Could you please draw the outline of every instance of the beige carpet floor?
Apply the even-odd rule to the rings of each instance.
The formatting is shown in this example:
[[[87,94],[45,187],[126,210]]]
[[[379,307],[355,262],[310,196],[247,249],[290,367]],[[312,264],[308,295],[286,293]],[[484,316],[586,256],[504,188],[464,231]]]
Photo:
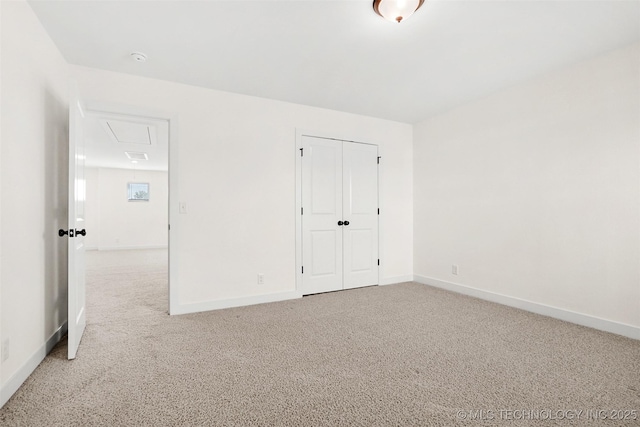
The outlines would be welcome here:
[[[59,344],[0,412],[1,426],[431,426],[558,425],[601,426],[640,425],[640,414],[627,422],[609,419],[626,413],[609,411],[640,411],[640,342],[418,284],[410,283],[323,294],[296,300],[182,316],[167,316],[166,251],[89,253],[88,325],[76,361],[66,361],[66,340]]]

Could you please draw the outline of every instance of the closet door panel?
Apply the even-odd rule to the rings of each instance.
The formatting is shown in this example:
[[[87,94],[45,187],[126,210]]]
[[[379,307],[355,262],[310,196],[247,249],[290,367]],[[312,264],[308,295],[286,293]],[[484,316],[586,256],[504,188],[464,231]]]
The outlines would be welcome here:
[[[342,177],[343,165],[342,142],[338,141],[304,136],[303,140],[302,171],[302,257],[303,261],[302,290],[304,295],[342,289],[343,273],[343,240],[342,227],[337,225],[342,217]]]
[[[355,143],[343,142],[343,218],[350,223],[344,227],[343,232],[344,245],[343,288],[347,289],[378,284],[378,153],[377,146]]]

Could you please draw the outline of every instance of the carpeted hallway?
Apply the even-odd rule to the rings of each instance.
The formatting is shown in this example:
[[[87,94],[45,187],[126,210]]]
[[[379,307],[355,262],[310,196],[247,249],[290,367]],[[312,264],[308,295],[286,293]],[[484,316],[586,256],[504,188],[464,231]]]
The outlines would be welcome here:
[[[640,342],[413,283],[360,289],[312,296],[297,300],[181,316],[167,316],[166,250],[144,251],[90,252],[88,263],[88,324],[76,361],[66,361],[66,341],[61,342],[0,412],[0,426],[397,426],[592,425],[640,425]],[[635,420],[605,421],[597,411],[636,411]],[[536,421],[521,419],[525,415],[543,417]]]

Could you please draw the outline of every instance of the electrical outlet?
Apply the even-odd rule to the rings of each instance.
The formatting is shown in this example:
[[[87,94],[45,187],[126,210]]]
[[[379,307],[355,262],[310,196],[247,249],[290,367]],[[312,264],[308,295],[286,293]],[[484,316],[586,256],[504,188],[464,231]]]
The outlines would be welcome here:
[[[5,362],[9,357],[10,343],[9,337],[2,342],[2,358],[1,362]]]
[[[258,284],[260,285],[264,284],[264,274],[260,273],[258,275]]]
[[[458,275],[458,265],[454,265],[456,264],[452,265],[452,274],[454,275]]]

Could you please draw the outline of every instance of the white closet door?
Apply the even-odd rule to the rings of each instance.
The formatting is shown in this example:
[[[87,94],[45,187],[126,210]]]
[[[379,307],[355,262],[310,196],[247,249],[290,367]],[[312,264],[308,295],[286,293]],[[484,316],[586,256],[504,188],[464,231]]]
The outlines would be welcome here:
[[[333,140],[305,136],[302,140],[302,204],[303,210],[302,219],[303,275],[302,294],[320,293],[342,289],[343,273],[343,244],[342,227],[337,224],[342,218],[342,142]]]
[[[344,252],[344,273],[343,288],[347,289],[378,284],[378,153],[377,146],[365,144],[343,142],[343,221],[348,221],[348,225],[343,226]]]

